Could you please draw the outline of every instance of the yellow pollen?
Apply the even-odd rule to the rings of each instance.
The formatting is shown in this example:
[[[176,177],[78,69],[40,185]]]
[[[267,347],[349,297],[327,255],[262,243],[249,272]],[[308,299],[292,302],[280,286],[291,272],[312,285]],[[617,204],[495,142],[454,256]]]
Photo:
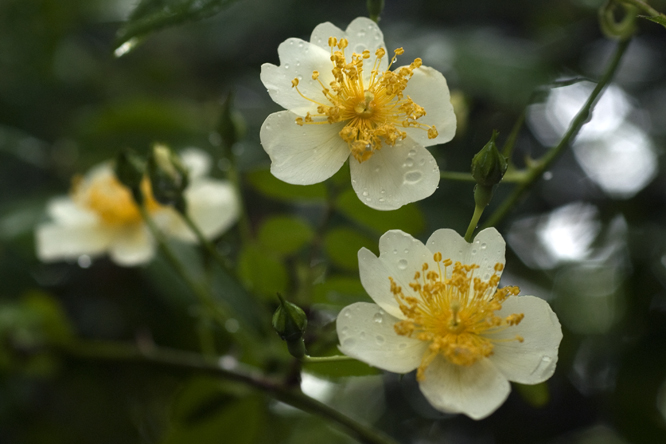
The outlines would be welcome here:
[[[134,201],[130,191],[117,180],[113,174],[109,173],[92,178],[89,182],[80,177],[74,177],[71,192],[73,200],[97,214],[103,223],[112,226],[121,226],[134,225],[142,222],[142,218],[138,208]],[[153,198],[149,180],[144,177],[141,186],[148,211],[154,212],[162,207]]]
[[[346,38],[329,37],[328,44],[330,48],[331,72],[333,79],[326,85],[320,79],[319,71],[312,71],[312,80],[318,82],[325,99],[315,100],[304,95],[298,88],[299,83],[298,79],[292,79],[292,85],[303,98],[316,106],[317,113],[295,119],[298,125],[345,122],[338,135],[348,144],[351,155],[359,162],[364,162],[384,146],[393,146],[408,136],[403,128],[415,128],[426,131],[429,138],[436,138],[438,134],[435,127],[417,121],[426,115],[425,109],[417,104],[404,92],[415,70],[421,66],[422,62],[420,58],[415,59],[411,64],[393,71],[389,70],[398,56],[404,54],[404,48],[398,48],[385,71],[380,70],[381,62],[386,53],[385,48],[380,48],[375,51],[375,59],[370,67],[371,52],[367,50],[349,55],[345,50],[349,44]]]
[[[471,366],[479,360],[492,355],[495,343],[503,341],[525,341],[522,336],[517,335],[512,339],[498,339],[493,336],[502,330],[519,324],[525,318],[523,313],[500,317],[495,313],[502,308],[502,303],[511,295],[517,295],[520,290],[516,287],[505,287],[498,290],[499,276],[504,264],[495,264],[494,274],[484,280],[474,276],[474,271],[480,268],[477,264],[463,265],[459,262],[453,263],[451,259],[442,259],[442,254],[438,252],[432,256],[437,265],[436,270],[430,270],[427,263],[422,264],[421,271],[415,271],[413,282],[408,284],[413,293],[405,294],[402,288],[390,277],[390,289],[401,311],[406,319],[395,323],[394,329],[398,335],[407,336],[429,343],[417,372],[417,380],[423,380],[428,366],[437,356],[441,356],[453,364],[464,366]]]

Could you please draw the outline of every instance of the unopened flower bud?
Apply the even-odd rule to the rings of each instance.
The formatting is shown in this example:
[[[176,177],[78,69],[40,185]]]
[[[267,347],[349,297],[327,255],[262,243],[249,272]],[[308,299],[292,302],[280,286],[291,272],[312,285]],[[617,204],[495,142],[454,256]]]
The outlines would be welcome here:
[[[288,346],[289,352],[296,358],[303,358],[306,354],[303,338],[307,324],[307,317],[305,313],[301,308],[294,304],[284,300],[280,294],[277,295],[280,300],[280,304],[273,315],[272,323],[273,327],[282,340],[286,341]]]
[[[496,185],[501,181],[508,167],[508,161],[499,151],[495,143],[495,140],[499,133],[494,130],[491,139],[474,157],[472,161],[471,170],[472,175],[478,184],[487,187]]]
[[[381,14],[384,8],[385,0],[367,0],[367,7],[369,16],[373,21],[378,22]]]
[[[151,185],[153,195],[156,201],[163,205],[171,206],[183,214],[186,210],[186,205],[183,193],[189,183],[188,171],[177,156],[165,145],[155,144],[152,149],[148,158],[148,173]]]
[[[140,205],[143,201],[143,196],[141,192],[141,183],[144,176],[145,165],[142,161],[135,153],[128,149],[118,152],[114,166],[114,172],[119,182],[131,190],[134,200]]]

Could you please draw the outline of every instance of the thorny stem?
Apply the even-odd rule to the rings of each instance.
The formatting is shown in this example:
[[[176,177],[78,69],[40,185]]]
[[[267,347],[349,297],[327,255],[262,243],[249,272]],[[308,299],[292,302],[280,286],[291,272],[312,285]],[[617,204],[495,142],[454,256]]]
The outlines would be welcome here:
[[[509,212],[526,191],[541,177],[543,173],[565,150],[577,135],[582,127],[590,118],[599,97],[616,72],[619,63],[632,39],[628,39],[618,43],[617,49],[611,61],[583,107],[574,118],[565,134],[557,146],[550,150],[540,159],[531,164],[524,178],[514,190],[494,212],[484,224],[483,228],[497,225]]]
[[[382,432],[359,422],[324,404],[306,395],[298,389],[291,388],[258,372],[223,367],[218,361],[194,353],[159,347],[139,347],[129,344],[107,341],[91,341],[77,340],[59,347],[61,351],[74,358],[108,361],[132,362],[212,375],[230,381],[247,385],[264,392],[280,401],[311,414],[316,415],[337,425],[348,434],[364,444],[397,444],[397,442]]]

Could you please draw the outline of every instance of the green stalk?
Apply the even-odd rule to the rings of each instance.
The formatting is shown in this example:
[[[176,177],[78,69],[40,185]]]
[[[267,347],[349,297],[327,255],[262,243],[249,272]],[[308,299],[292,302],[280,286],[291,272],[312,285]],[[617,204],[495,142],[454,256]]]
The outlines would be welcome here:
[[[570,144],[590,117],[598,99],[606,86],[610,83],[628,46],[631,38],[618,43],[614,56],[583,107],[574,118],[565,134],[557,146],[549,151],[540,159],[530,166],[523,180],[494,212],[484,224],[483,228],[497,225],[509,212],[526,191],[541,177],[544,172],[564,151]]]
[[[77,340],[60,348],[65,354],[77,358],[107,361],[131,362],[212,375],[230,381],[247,385],[264,392],[280,401],[311,414],[316,415],[338,426],[350,436],[365,444],[399,444],[382,432],[359,422],[295,389],[284,386],[280,381],[276,381],[256,372],[242,372],[238,370],[222,368],[216,360],[205,358],[195,353],[157,347],[142,348],[132,345],[108,341],[89,341]]]

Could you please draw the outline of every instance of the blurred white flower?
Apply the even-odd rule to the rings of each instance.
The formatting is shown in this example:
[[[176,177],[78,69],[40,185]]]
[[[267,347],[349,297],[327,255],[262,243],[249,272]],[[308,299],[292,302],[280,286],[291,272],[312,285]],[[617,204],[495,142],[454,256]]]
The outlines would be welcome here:
[[[52,221],[36,227],[36,248],[39,259],[47,262],[65,259],[75,259],[83,255],[94,256],[108,252],[113,261],[122,266],[132,266],[149,262],[155,254],[155,241],[142,219],[129,191],[116,178],[110,161],[92,168],[84,177],[75,178],[70,195],[51,199],[46,210]],[[220,234],[236,221],[239,211],[237,201],[231,185],[226,182],[205,177],[210,165],[210,158],[204,153],[194,149],[183,152],[182,161],[189,169],[191,182],[185,193],[189,215],[200,228],[206,237],[211,238]],[[145,179],[142,185],[144,192],[148,196],[146,205],[157,226],[167,235],[188,242],[196,242],[196,237],[172,208],[162,206],[155,201],[150,193],[149,181]]]
[[[416,59],[410,64],[390,70],[404,49],[396,49],[393,57],[387,56],[382,33],[374,22],[366,18],[357,18],[343,31],[328,22],[318,25],[313,31],[310,42],[295,38],[288,39],[279,46],[280,66],[262,64],[261,79],[273,100],[287,110],[269,115],[262,126],[260,135],[262,144],[272,161],[271,173],[287,183],[306,185],[321,182],[332,176],[349,159],[353,187],[360,199],[370,207],[381,210],[391,210],[430,196],[438,186],[440,175],[436,161],[425,147],[450,141],[455,134],[456,122],[446,80],[438,71],[422,65],[421,59]]]
[[[422,392],[431,404],[440,411],[465,414],[477,420],[492,414],[504,401],[510,392],[510,381],[526,384],[537,384],[551,377],[555,369],[562,332],[557,317],[545,301],[533,296],[517,296],[518,287],[497,288],[504,265],[505,241],[495,229],[491,228],[479,233],[472,244],[468,243],[452,229],[440,229],[433,233],[426,245],[399,230],[392,230],[381,236],[379,258],[365,248],[358,253],[361,282],[375,303],[355,303],[342,310],[336,320],[341,352],[367,363],[392,372],[405,373],[417,369],[416,377]]]

